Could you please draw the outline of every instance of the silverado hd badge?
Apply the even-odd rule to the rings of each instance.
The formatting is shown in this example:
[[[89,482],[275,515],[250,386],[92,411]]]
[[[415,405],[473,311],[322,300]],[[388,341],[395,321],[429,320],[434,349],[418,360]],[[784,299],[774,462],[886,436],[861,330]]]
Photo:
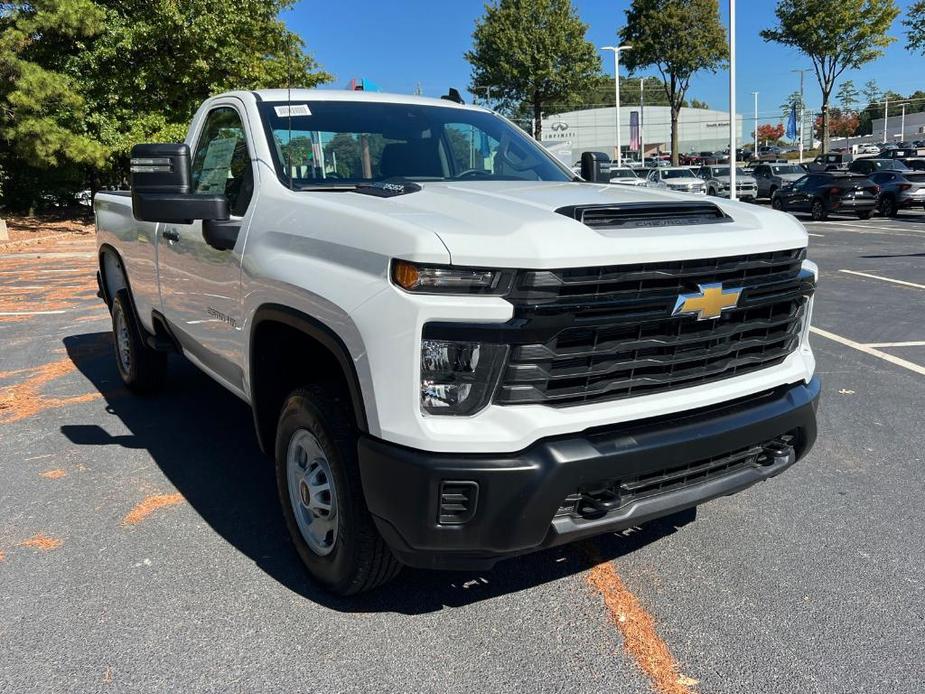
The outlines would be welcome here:
[[[679,295],[671,315],[675,316],[684,315],[696,315],[698,320],[718,319],[722,312],[736,307],[742,292],[742,288],[728,289],[723,289],[722,283],[709,283],[698,285],[700,291]]]

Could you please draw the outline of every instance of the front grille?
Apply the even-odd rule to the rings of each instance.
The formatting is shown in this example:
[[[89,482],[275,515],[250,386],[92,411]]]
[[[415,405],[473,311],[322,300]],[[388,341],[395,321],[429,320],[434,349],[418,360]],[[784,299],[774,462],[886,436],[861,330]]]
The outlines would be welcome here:
[[[515,304],[514,321],[521,324],[529,342],[513,345],[494,401],[499,404],[541,404],[564,406],[604,401],[667,391],[740,375],[779,364],[798,347],[807,300],[815,288],[812,273],[801,269],[805,248],[732,257],[542,271],[521,271],[509,300]],[[694,316],[671,317],[678,296],[709,283],[721,283],[724,288],[742,288],[737,307],[724,312],[719,319],[698,321]]]
[[[796,459],[796,451],[792,448],[799,443],[795,434],[789,433],[762,444],[746,447],[679,466],[653,470],[645,473],[612,480],[603,481],[568,495],[561,503],[555,516],[560,517],[567,516],[593,519],[645,499],[728,476],[744,469],[786,465]]]

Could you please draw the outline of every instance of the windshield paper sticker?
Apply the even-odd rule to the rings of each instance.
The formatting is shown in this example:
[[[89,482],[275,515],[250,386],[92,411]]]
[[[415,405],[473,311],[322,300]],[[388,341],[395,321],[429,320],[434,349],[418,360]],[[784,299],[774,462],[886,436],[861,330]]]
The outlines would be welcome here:
[[[299,104],[295,105],[274,106],[274,111],[278,117],[287,117],[310,116],[311,114],[309,107],[304,104]]]

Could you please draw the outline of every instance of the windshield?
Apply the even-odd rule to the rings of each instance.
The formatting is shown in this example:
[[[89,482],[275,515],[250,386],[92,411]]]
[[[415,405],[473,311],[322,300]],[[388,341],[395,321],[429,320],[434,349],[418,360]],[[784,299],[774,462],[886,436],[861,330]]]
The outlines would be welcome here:
[[[661,172],[662,178],[693,178],[693,173],[688,169],[668,169]]]
[[[772,173],[776,175],[797,174],[801,174],[805,173],[802,168],[796,165],[787,165],[783,166],[771,166]]]
[[[875,162],[878,169],[906,170],[910,169],[903,162],[895,160],[885,160],[883,161],[877,161]]]
[[[524,133],[496,115],[481,111],[428,105],[341,101],[316,101],[287,104],[263,103],[260,107],[278,174],[285,184],[297,189],[359,184],[398,178],[420,181],[502,180],[569,181],[574,177]]]
[[[610,177],[611,179],[618,178],[637,178],[636,174],[630,169],[611,169]]]

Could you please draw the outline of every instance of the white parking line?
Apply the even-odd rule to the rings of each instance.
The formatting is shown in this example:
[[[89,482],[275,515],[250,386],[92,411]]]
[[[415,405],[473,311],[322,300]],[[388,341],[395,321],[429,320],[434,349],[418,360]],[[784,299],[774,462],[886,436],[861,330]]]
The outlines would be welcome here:
[[[915,363],[878,350],[865,344],[859,343],[816,327],[810,327],[811,332],[869,355],[874,356],[895,365],[905,368],[921,375],[925,375],[925,366],[920,365]]]
[[[824,236],[821,234],[807,232],[809,237],[810,236],[811,236],[823,238]]]
[[[862,272],[844,269],[840,269],[839,272],[845,273],[868,278],[875,279],[901,285],[921,289],[925,289],[925,285],[890,278],[884,277]]]
[[[925,341],[909,341],[905,342],[896,342],[874,343],[864,343],[864,345],[868,347],[881,348],[911,347],[925,346]]]
[[[925,234],[925,229],[916,229],[901,227],[897,227],[881,225],[865,225],[858,223],[829,221],[820,224],[827,226],[837,226],[850,229],[858,233],[870,233],[879,231],[902,232],[909,232],[919,234]]]

